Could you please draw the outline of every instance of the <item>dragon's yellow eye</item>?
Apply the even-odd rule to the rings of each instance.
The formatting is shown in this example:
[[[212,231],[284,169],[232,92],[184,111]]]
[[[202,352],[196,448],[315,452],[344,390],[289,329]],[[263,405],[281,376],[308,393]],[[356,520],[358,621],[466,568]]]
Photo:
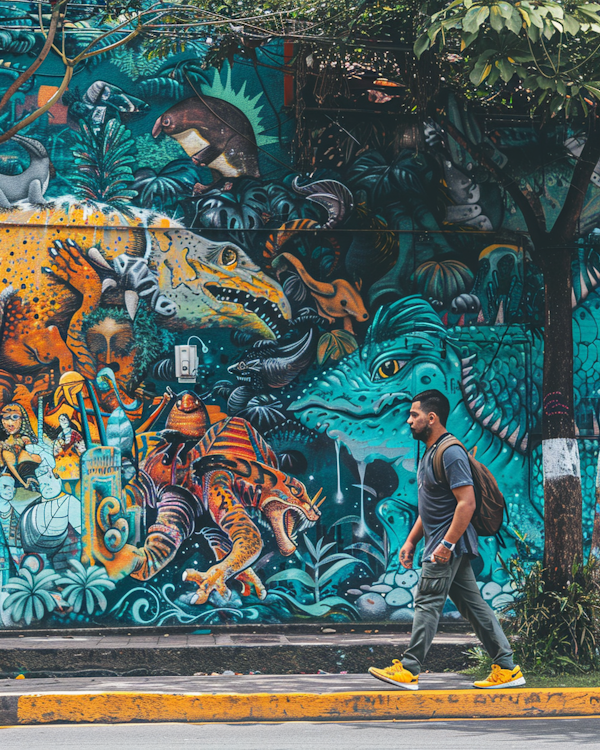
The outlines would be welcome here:
[[[236,267],[238,260],[238,254],[234,248],[230,247],[226,247],[223,251],[221,257],[221,264],[228,268],[232,268]]]
[[[384,362],[378,369],[377,374],[382,378],[388,378],[396,374],[400,371],[401,367],[404,363],[402,363],[395,359],[391,359]]]

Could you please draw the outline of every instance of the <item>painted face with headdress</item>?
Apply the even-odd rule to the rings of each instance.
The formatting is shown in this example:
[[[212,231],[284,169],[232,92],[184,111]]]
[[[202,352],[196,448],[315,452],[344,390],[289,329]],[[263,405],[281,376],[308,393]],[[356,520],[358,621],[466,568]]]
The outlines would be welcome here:
[[[31,427],[27,414],[21,405],[13,402],[4,406],[0,412],[0,418],[2,425],[8,436],[26,436],[35,441],[35,436]]]

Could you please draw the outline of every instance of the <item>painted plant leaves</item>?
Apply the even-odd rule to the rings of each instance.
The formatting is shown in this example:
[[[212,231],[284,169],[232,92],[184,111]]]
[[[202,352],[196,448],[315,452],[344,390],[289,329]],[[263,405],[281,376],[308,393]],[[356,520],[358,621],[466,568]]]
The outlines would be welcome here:
[[[359,347],[354,336],[345,330],[333,330],[322,335],[318,343],[317,354],[318,363],[322,364],[329,359],[336,361],[353,352]]]
[[[132,167],[135,163],[135,145],[130,132],[115,119],[110,119],[97,133],[83,120],[79,121],[81,132],[74,135],[75,172],[71,179],[78,197],[95,200],[114,205],[128,204],[137,194],[131,188],[134,178]]]

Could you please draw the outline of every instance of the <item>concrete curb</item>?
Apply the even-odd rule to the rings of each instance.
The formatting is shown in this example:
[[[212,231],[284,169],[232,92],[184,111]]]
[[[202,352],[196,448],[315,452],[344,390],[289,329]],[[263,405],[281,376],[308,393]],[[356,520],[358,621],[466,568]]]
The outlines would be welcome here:
[[[372,664],[389,664],[407,648],[410,634],[309,636],[281,635],[232,635],[210,635],[157,637],[53,639],[52,643],[36,637],[0,639],[0,679],[24,674],[29,678],[90,676],[192,675],[197,672],[209,673],[230,670],[239,674],[264,670],[266,664],[270,674],[290,674],[346,671],[352,673],[365,673]],[[428,654],[428,668],[436,672],[461,670],[468,666],[467,649],[479,642],[471,635],[439,634]]]
[[[0,725],[27,725],[57,722],[81,723],[174,722],[240,722],[467,719],[600,716],[600,688],[526,689],[488,691],[472,690],[451,691],[437,690],[414,692],[403,691],[318,693],[265,693],[181,694],[128,692],[8,694],[0,696]]]

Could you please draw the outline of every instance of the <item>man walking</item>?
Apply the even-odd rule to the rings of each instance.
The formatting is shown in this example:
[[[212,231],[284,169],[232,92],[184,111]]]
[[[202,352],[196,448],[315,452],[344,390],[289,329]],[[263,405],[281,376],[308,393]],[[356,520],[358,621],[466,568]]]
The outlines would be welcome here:
[[[434,473],[433,458],[441,439],[448,435],[445,425],[449,414],[449,400],[439,390],[427,390],[414,397],[407,422],[415,439],[425,442],[427,449],[418,469],[418,517],[399,553],[399,560],[404,568],[412,568],[415,548],[424,536],[424,546],[421,578],[415,599],[414,616],[411,640],[402,661],[394,660],[392,666],[382,669],[372,667],[368,670],[374,677],[401,688],[418,690],[418,677],[435,634],[448,595],[462,616],[470,622],[477,636],[493,659],[492,672],[485,680],[474,682],[475,688],[496,689],[525,685],[525,680],[519,667],[514,665],[511,647],[491,608],[482,598],[471,565],[471,559],[478,556],[477,534],[471,523],[476,504],[472,475],[468,457],[463,447],[456,445],[447,447],[442,456],[445,478],[437,481]]]

